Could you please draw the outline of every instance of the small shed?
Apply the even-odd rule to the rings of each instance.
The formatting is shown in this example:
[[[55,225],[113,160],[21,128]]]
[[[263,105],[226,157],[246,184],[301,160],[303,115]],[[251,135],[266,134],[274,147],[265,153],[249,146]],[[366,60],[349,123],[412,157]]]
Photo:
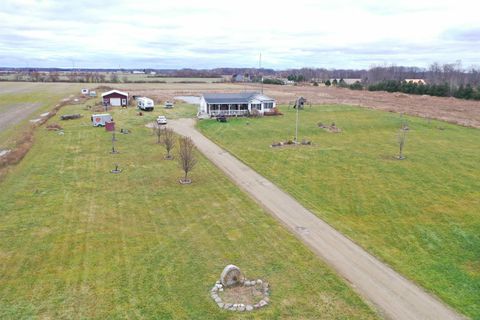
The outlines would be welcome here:
[[[127,106],[128,104],[128,93],[117,90],[112,90],[102,94],[102,100],[104,105],[107,106]]]

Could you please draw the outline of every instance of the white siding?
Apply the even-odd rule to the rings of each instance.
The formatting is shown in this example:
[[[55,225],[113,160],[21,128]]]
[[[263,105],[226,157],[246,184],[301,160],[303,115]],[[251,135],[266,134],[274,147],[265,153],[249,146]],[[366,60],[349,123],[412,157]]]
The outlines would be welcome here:
[[[199,113],[207,113],[207,104],[203,96],[200,99],[199,109]]]

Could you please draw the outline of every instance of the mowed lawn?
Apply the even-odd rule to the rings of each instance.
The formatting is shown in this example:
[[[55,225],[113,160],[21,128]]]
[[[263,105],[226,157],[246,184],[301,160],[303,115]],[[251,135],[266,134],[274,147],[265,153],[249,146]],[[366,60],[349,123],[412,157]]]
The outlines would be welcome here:
[[[200,154],[198,164],[191,176],[194,184],[182,187],[177,180],[183,175],[176,162],[163,159],[164,151],[145,124],[154,118],[153,113],[140,118],[134,109],[113,111],[117,127],[132,130],[128,135],[117,134],[119,155],[111,155],[111,135],[103,129],[90,127],[88,112],[81,105],[63,108],[59,114],[82,112],[83,119],[59,122],[58,116],[51,119],[64,127],[64,135],[38,128],[35,145],[21,163],[14,168],[0,184],[0,319],[44,318],[149,319],[227,319],[234,318],[283,319],[372,319],[378,316],[343,281],[309,250],[235,186]],[[225,266],[230,263],[238,265],[249,278],[263,278],[271,284],[271,304],[263,310],[243,314],[220,310],[210,297],[210,290]],[[109,173],[116,162],[123,171],[117,175]],[[180,108],[170,112],[172,116],[191,113]]]
[[[282,108],[284,116],[253,119],[232,119],[226,124],[208,120],[199,122],[199,128],[206,135],[285,190],[323,219],[405,275],[436,294],[459,311],[473,318],[480,319],[480,130],[396,114],[348,106],[316,106],[300,111],[299,138],[311,139],[314,146],[271,148],[270,143],[293,139],[295,128],[295,109]],[[405,149],[406,160],[400,161],[393,159],[398,153],[397,134],[401,124],[407,119],[409,127]],[[329,126],[333,122],[342,129],[341,133],[330,133],[316,126],[319,121]]]

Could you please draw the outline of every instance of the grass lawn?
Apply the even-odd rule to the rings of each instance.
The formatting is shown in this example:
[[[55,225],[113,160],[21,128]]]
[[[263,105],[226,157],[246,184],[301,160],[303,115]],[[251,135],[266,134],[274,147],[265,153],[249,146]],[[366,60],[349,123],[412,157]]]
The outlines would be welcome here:
[[[398,114],[347,106],[316,106],[300,112],[299,139],[306,138],[313,141],[314,146],[271,148],[270,143],[293,139],[295,128],[295,109],[281,108],[285,116],[253,119],[231,119],[227,124],[209,120],[199,122],[199,128],[206,135],[285,190],[323,219],[405,275],[433,292],[459,311],[480,320],[480,130],[412,117],[402,117]],[[404,118],[410,126],[405,147],[406,160],[400,161],[393,159],[397,152],[397,133]],[[328,125],[334,122],[342,129],[342,133],[330,133],[317,127],[318,121]]]
[[[15,166],[0,185],[0,319],[44,318],[151,319],[228,319],[232,318],[297,319],[371,319],[378,317],[357,295],[310,251],[236,187],[209,162],[198,154],[199,162],[192,174],[193,185],[183,186],[177,182],[182,173],[175,161],[163,160],[164,151],[145,124],[164,111],[169,118],[194,113],[196,108],[179,105],[173,110],[159,110],[140,117],[133,108],[113,111],[118,130],[123,127],[132,131],[129,135],[117,134],[119,155],[110,155],[111,135],[100,128],[91,128],[88,115],[81,105],[66,107],[50,121],[60,123],[65,129],[64,135],[48,131],[43,127],[37,130],[36,143],[21,163]],[[244,270],[248,278],[264,278],[271,284],[271,305],[254,313],[242,314],[219,310],[208,293],[227,263],[234,263]],[[85,114],[83,119],[59,122],[58,115],[77,112]],[[116,162],[124,172],[117,175],[109,174]]]

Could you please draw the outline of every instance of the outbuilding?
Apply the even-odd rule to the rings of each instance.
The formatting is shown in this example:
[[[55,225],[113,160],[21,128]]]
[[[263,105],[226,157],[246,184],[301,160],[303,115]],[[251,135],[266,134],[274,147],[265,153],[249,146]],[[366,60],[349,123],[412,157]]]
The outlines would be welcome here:
[[[117,90],[112,90],[102,94],[102,99],[104,107],[105,106],[127,106],[128,104],[128,93]]]

